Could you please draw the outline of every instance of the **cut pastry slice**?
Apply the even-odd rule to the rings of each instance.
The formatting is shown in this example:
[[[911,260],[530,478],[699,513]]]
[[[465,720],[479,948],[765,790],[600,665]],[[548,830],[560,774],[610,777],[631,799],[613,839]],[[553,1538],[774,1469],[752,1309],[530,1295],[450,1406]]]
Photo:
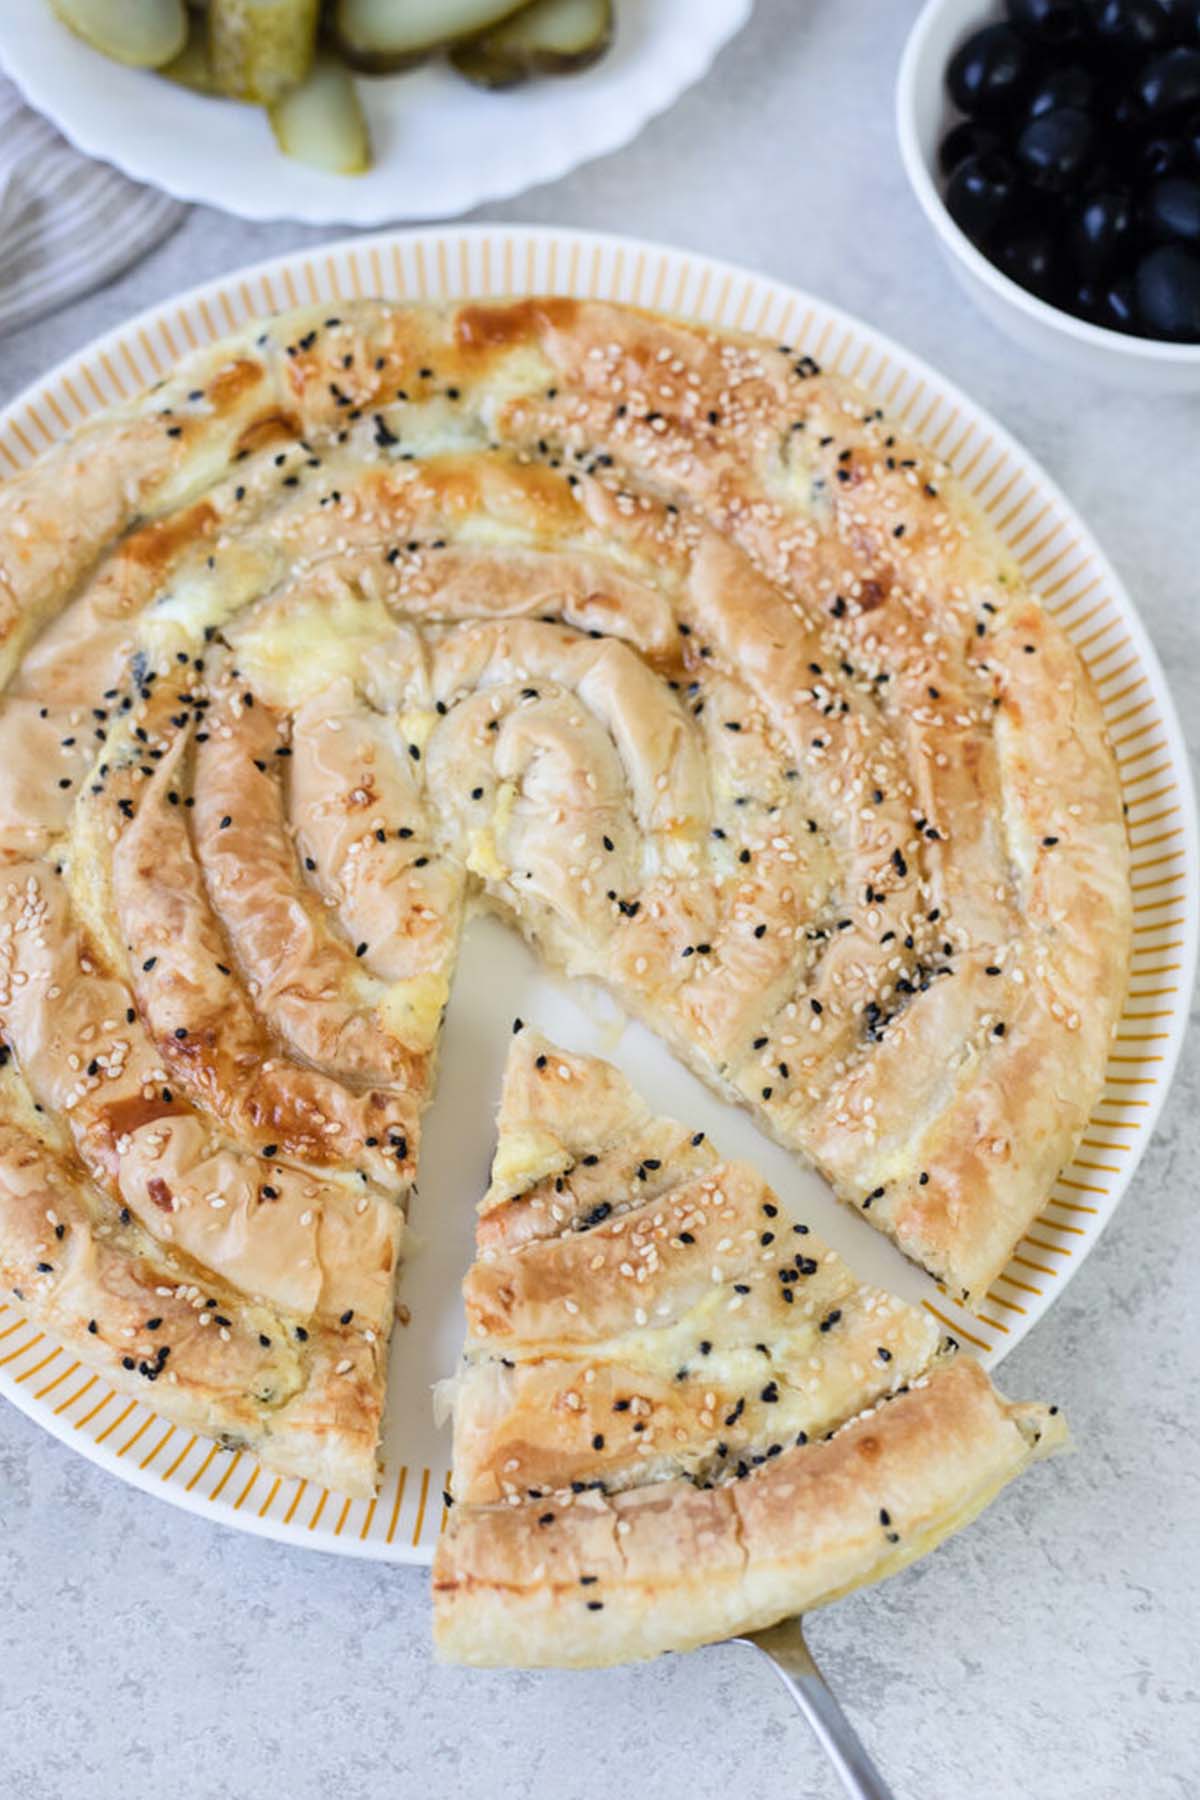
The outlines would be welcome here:
[[[893,1572],[969,1520],[1012,1477],[1065,1438],[1056,1408],[1007,1404],[927,1312],[859,1281],[747,1164],[723,1160],[704,1135],[650,1113],[617,1069],[519,1028],[506,1073],[492,1183],[481,1207],[477,1259],[463,1283],[469,1334],[454,1391],[453,1509],[434,1562],[435,1636],[444,1658],[474,1665],[595,1666],[686,1648],[766,1625]]]

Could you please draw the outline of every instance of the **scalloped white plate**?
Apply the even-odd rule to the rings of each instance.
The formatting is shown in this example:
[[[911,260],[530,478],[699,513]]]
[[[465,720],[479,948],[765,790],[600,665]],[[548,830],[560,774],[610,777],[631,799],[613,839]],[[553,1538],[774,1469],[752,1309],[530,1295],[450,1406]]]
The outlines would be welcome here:
[[[727,264],[626,239],[549,229],[488,226],[396,232],[293,254],[231,276],[150,310],[66,361],[0,414],[0,473],[20,469],[82,418],[156,380],[186,352],[283,306],[369,295],[415,299],[555,292],[626,300],[787,341],[855,378],[946,459],[977,497],[1086,661],[1105,709],[1121,771],[1133,847],[1135,922],[1133,973],[1103,1092],[1074,1162],[1065,1168],[979,1316],[964,1313],[884,1239],[834,1200],[822,1182],[679,1067],[657,1041],[582,983],[566,985],[540,972],[523,943],[493,920],[478,919],[469,930],[446,1019],[439,1089],[423,1134],[420,1187],[401,1295],[412,1318],[393,1338],[381,1493],[369,1504],[264,1471],[256,1461],[174,1427],[143,1402],[119,1394],[26,1320],[16,1303],[0,1303],[0,1393],[78,1451],[140,1487],[225,1524],[311,1547],[393,1561],[428,1562],[441,1525],[450,1436],[433,1424],[430,1386],[453,1369],[464,1334],[458,1285],[471,1257],[475,1202],[486,1186],[495,1104],[513,1015],[521,1015],[572,1047],[616,1060],[656,1108],[697,1123],[728,1153],[754,1159],[781,1195],[864,1275],[929,1308],[991,1366],[1035,1324],[1091,1249],[1126,1189],[1162,1105],[1183,1039],[1196,962],[1200,863],[1189,764],[1162,671],[1132,604],[1091,535],[1047,476],[992,419],[926,365],[866,326],[811,296]]]
[[[438,61],[397,76],[359,80],[375,153],[375,166],[362,176],[338,177],[308,168],[279,154],[263,110],[194,94],[157,76],[107,61],[70,32],[54,14],[48,0],[1,0],[0,64],[28,99],[80,149],[184,200],[203,202],[253,220],[291,219],[311,224],[378,225],[390,220],[447,218],[562,176],[585,161],[622,147],[706,73],[718,51],[748,20],[754,0],[618,0],[614,48],[594,68],[569,77],[544,79],[507,93],[482,93]]]

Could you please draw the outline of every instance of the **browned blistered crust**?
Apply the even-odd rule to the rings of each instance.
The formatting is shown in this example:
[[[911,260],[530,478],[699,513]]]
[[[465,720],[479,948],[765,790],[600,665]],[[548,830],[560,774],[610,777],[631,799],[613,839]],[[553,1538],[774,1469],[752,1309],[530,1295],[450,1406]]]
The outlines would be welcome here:
[[[1127,854],[1115,768],[1085,671],[948,474],[858,392],[796,352],[612,306],[534,300],[439,309],[365,304],[287,316],[205,352],[137,403],[88,423],[0,496],[0,1017],[19,1099],[43,1105],[101,1236],[135,1219],[168,1284],[184,1269],[276,1309],[301,1348],[349,1315],[375,1373],[363,1400],[323,1405],[326,1474],[358,1492],[371,1489],[392,1275],[461,916],[481,901],[513,921],[555,966],[602,979],[708,1079],[824,1172],[842,1198],[976,1305],[1072,1151],[1100,1085],[1130,941]],[[283,1425],[209,1399],[206,1428],[242,1436],[280,1466],[300,1466]],[[154,1390],[164,1412],[192,1406],[183,1346]],[[35,1314],[50,1304],[55,1269],[20,1284]],[[302,1349],[299,1390],[318,1375],[316,1350]]]

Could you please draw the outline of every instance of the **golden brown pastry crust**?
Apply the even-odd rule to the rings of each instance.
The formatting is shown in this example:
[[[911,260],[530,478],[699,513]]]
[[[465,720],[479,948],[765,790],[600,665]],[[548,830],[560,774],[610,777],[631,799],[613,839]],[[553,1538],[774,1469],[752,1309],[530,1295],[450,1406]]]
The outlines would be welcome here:
[[[298,1328],[286,1314],[251,1299],[151,1238],[133,1218],[112,1212],[63,1144],[53,1144],[18,1079],[8,1070],[0,1079],[0,1278],[41,1322],[119,1390],[129,1392],[190,1429],[216,1436],[229,1447],[253,1446],[272,1467],[355,1493],[373,1492],[376,1445],[382,1411],[386,1337],[335,1322]]]
[[[551,300],[431,309],[372,304],[289,315],[204,352],[140,401],[93,421],[0,492],[0,928],[0,1025],[31,1090],[60,1117],[96,1190],[215,1276],[316,1323],[352,1306],[385,1333],[392,1268],[463,907],[480,901],[510,919],[556,967],[601,978],[701,1073],[827,1174],[840,1195],[975,1305],[1068,1159],[1100,1083],[1129,948],[1127,854],[1114,763],[1080,662],[948,476],[851,387],[791,351],[617,307]],[[164,1031],[183,982],[194,995],[201,1053]],[[180,946],[160,975],[127,939],[145,930]],[[184,821],[152,882],[148,850],[173,821],[173,791]],[[230,1218],[195,1222],[229,1186]],[[167,1214],[158,1182],[196,1202]],[[270,1044],[261,1083],[244,1069]],[[260,1219],[264,1187],[284,1198]]]
[[[454,1387],[454,1494],[458,1505],[482,1504],[585,1481],[610,1491],[682,1473],[708,1481],[774,1456],[798,1439],[820,1437],[925,1371],[939,1352],[942,1334],[932,1315],[858,1281],[846,1264],[787,1211],[752,1167],[720,1158],[703,1133],[650,1113],[618,1071],[601,1060],[564,1051],[524,1026],[512,1042],[504,1084],[492,1184],[480,1210],[477,1260],[463,1281],[468,1343]]]
[[[721,1161],[704,1141],[692,1147],[701,1167],[674,1169],[650,1153],[682,1128],[650,1116],[615,1069],[521,1030],[509,1055],[493,1184],[481,1211],[478,1260],[463,1283],[469,1335],[454,1393],[454,1507],[434,1561],[435,1636],[444,1657],[473,1664],[592,1665],[645,1656],[760,1627],[894,1571],[971,1517],[1009,1478],[1063,1437],[1053,1408],[1006,1405],[977,1365],[956,1359],[929,1314],[861,1284],[745,1165]]]
[[[902,1393],[825,1441],[789,1450],[740,1480],[705,1489],[677,1479],[607,1495],[562,1493],[453,1511],[434,1560],[435,1645],[443,1659],[481,1666],[595,1666],[644,1658],[763,1628],[897,1571],[975,1515],[1011,1478],[1063,1440],[1062,1419],[1039,1407],[1009,1405],[1000,1398],[979,1365],[964,1356],[939,1366]]]

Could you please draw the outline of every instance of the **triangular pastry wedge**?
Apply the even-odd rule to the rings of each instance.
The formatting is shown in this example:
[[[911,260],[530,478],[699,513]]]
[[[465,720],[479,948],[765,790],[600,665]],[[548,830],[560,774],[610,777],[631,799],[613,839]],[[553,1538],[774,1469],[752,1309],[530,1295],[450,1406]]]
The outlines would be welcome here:
[[[957,1353],[931,1314],[858,1280],[746,1163],[724,1160],[703,1134],[651,1114],[618,1070],[599,1059],[567,1052],[523,1027],[509,1052],[491,1187],[481,1206],[476,1260],[463,1282],[468,1337],[454,1386],[453,1506],[434,1563],[435,1640],[444,1658],[477,1665],[598,1665],[682,1649],[774,1622],[894,1572],[971,1518],[1004,1484],[1065,1437],[1057,1409],[1004,1402],[978,1363]]]

